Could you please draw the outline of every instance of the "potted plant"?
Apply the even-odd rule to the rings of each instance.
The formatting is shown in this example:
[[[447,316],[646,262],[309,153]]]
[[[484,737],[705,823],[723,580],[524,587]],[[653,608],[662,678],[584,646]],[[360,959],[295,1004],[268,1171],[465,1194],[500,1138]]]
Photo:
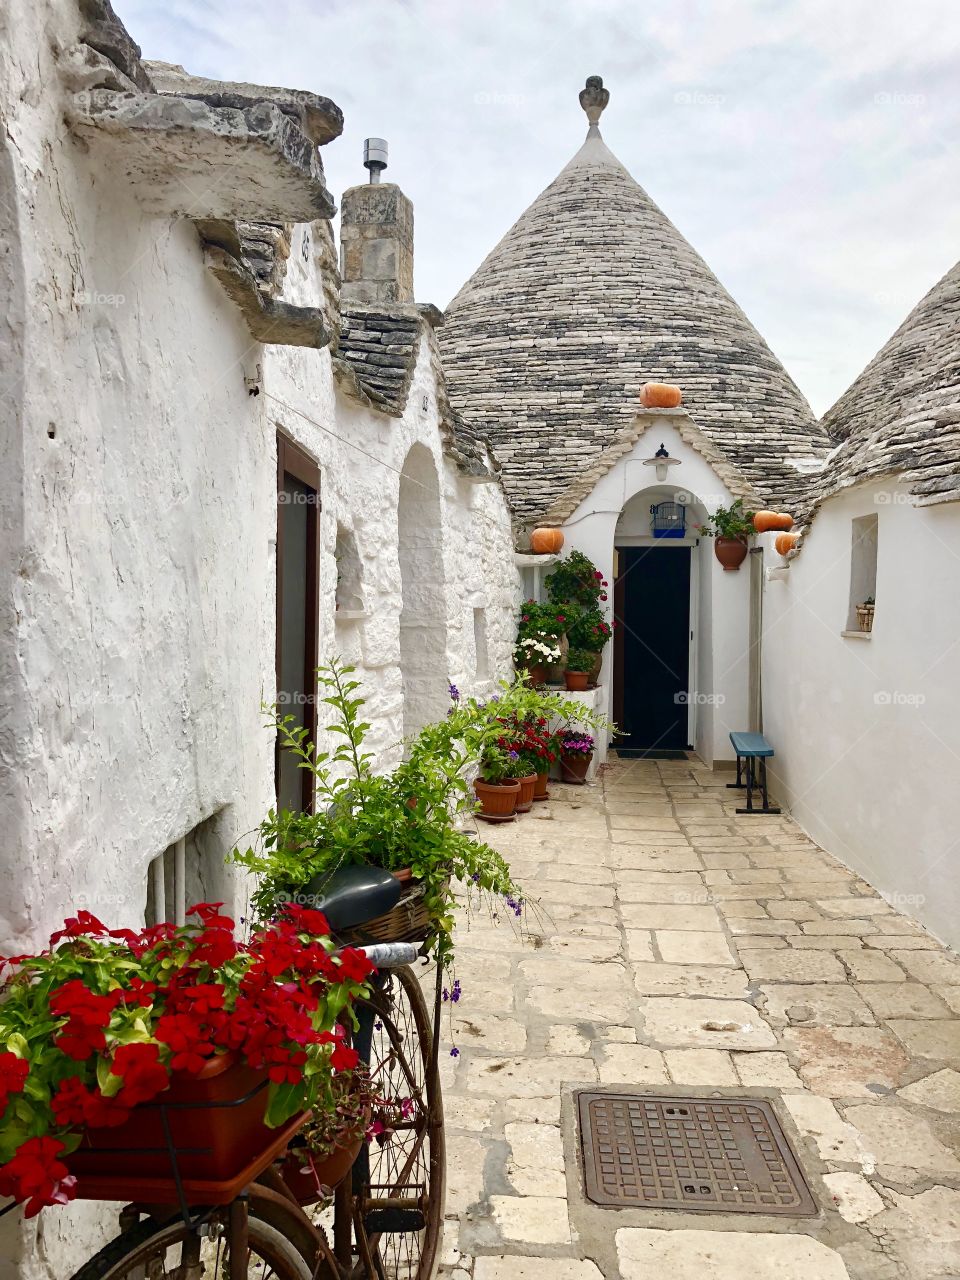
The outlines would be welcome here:
[[[568,653],[565,677],[567,691],[578,691],[585,690],[596,659],[596,654],[586,649],[571,648]]]
[[[564,782],[583,785],[594,754],[594,739],[591,735],[575,729],[569,729],[560,733],[559,748],[562,778]]]
[[[138,931],[110,930],[85,910],[52,935],[48,952],[14,959],[0,994],[0,1193],[26,1203],[26,1216],[81,1195],[129,1199],[139,1178],[174,1182],[163,1122],[166,1116],[181,1178],[226,1181],[286,1142],[305,1111],[316,1105],[331,1074],[357,1066],[341,1022],[373,969],[362,953],[348,948],[337,955],[321,913],[291,907],[243,945],[234,938],[233,921],[220,913],[220,904],[200,904],[190,909],[191,924],[177,928],[166,924]],[[160,1104],[191,1103],[189,1109],[160,1110]]]
[[[513,821],[521,789],[517,774],[519,770],[519,756],[515,749],[491,744],[484,750],[480,763],[480,773],[474,784],[476,795],[481,807],[478,815],[489,822]]]
[[[544,581],[550,601],[557,605],[575,604],[590,608],[607,599],[608,584],[602,573],[584,553],[574,550],[554,568]]]
[[[859,629],[863,632],[868,633],[872,632],[875,608],[875,601],[872,596],[868,596],[862,604],[856,606],[856,613]]]
[[[359,1068],[351,1072],[342,1072],[330,1078],[327,1092],[320,1105],[315,1106],[310,1120],[297,1131],[280,1163],[280,1172],[287,1186],[301,1205],[309,1205],[328,1197],[351,1169],[364,1139],[369,1132],[374,1105],[378,1102],[366,1070]]]
[[[541,632],[534,635],[525,636],[517,641],[514,651],[514,663],[517,670],[525,670],[529,677],[530,683],[535,687],[542,687],[547,677],[547,666],[561,662],[563,652],[558,642],[545,633]]]
[[[301,766],[314,773],[317,812],[270,812],[260,826],[256,847],[233,851],[233,859],[258,876],[251,904],[259,917],[269,919],[281,903],[299,895],[343,865],[365,864],[384,868],[408,882],[422,912],[425,949],[442,965],[453,963],[454,881],[469,883],[477,893],[522,898],[501,854],[463,830],[460,818],[475,809],[476,800],[466,777],[496,736],[475,702],[455,695],[446,719],[427,725],[406,744],[407,759],[389,774],[374,774],[372,755],[363,749],[370,725],[361,718],[364,705],[352,668],[336,660],[316,673],[333,719],[328,731],[335,746],[331,751],[319,752],[290,715],[268,723]]]
[[[698,526],[698,532],[703,536],[714,536],[715,554],[725,571],[737,571],[748,553],[748,539],[755,531],[753,520],[754,513],[745,509],[743,498],[737,498],[729,508],[719,507],[708,519],[706,524]]]

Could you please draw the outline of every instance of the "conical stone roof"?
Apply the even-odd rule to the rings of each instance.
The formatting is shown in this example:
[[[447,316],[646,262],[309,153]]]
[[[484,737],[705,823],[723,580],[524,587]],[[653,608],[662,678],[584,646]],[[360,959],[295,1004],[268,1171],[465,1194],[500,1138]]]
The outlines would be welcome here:
[[[635,418],[640,387],[649,380],[679,383],[691,419],[741,472],[764,501],[790,506],[807,482],[783,460],[821,455],[830,445],[804,397],[729,294],[670,221],[608,149],[593,121],[584,145],[499,242],[452,302],[439,337],[452,403],[491,443],[502,465],[504,483],[518,518],[532,523],[562,504],[563,494]]]
[[[960,500],[960,266],[959,262],[926,294],[856,380],[824,416],[823,423],[838,450],[820,480],[820,499],[836,490],[887,475],[904,474],[909,490],[923,504]]]

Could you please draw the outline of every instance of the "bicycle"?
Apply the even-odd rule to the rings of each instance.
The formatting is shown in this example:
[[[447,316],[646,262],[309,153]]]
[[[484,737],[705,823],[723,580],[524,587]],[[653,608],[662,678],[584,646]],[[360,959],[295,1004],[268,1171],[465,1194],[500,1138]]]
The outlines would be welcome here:
[[[442,1103],[438,1069],[441,972],[436,973],[432,1022],[413,965],[422,951],[413,941],[361,946],[378,971],[369,997],[356,1005],[359,1027],[352,1039],[379,1098],[405,1099],[401,1116],[381,1135],[362,1146],[349,1174],[335,1189],[332,1207],[311,1213],[296,1200],[274,1163],[288,1136],[272,1143],[249,1184],[226,1203],[204,1204],[185,1192],[171,1149],[173,1203],[128,1203],[120,1212],[121,1233],[73,1275],[75,1280],[271,1280],[431,1280],[442,1232],[445,1167]],[[399,903],[403,889],[391,875],[368,868],[346,868],[328,881],[326,898],[316,904],[325,913],[337,939],[352,936]]]

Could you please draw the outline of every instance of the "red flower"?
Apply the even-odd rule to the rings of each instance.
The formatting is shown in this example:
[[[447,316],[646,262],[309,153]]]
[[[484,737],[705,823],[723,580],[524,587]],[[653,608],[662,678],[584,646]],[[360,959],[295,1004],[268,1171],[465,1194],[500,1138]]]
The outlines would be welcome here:
[[[107,933],[106,926],[88,911],[80,909],[77,916],[69,918],[65,921],[65,927],[53,933],[50,939],[50,945],[55,946],[63,937],[74,938],[85,936],[99,936]]]
[[[29,1070],[29,1063],[11,1052],[1,1052],[0,1057],[0,1110],[5,1103],[7,1094],[22,1092]]]
[[[157,989],[156,983],[146,982],[135,974],[129,981],[129,988],[122,993],[122,997],[125,1004],[132,1004],[141,1007],[149,1007],[153,1002],[153,996]]]
[[[68,1173],[67,1167],[57,1158],[65,1149],[64,1142],[48,1137],[34,1137],[22,1143],[14,1157],[0,1168],[0,1195],[15,1197],[18,1202],[28,1201],[24,1217],[34,1217],[45,1205],[66,1204],[74,1197],[76,1179]]]
[[[123,997],[119,989],[103,996],[96,995],[82,981],[74,979],[55,990],[48,999],[51,1012],[55,1017],[67,1015],[68,1021],[54,1042],[67,1056],[82,1062],[107,1044],[102,1030],[109,1025],[112,1011]]]
[[[235,927],[233,919],[220,913],[219,908],[223,906],[223,902],[215,903],[199,903],[188,909],[186,915],[197,915],[206,929],[214,928],[231,930]]]
[[[195,1074],[203,1068],[207,1059],[215,1050],[208,1037],[208,1030],[200,1018],[192,1014],[165,1013],[157,1022],[155,1033],[156,1039],[168,1046],[173,1054],[170,1063],[171,1070],[185,1070]]]
[[[166,1069],[159,1060],[159,1047],[154,1044],[132,1044],[119,1047],[116,1051],[110,1073],[122,1077],[124,1082],[120,1097],[124,1106],[131,1107],[151,1100],[169,1085],[169,1077]]]
[[[341,1042],[336,1045],[331,1054],[330,1063],[334,1071],[352,1070],[358,1065],[359,1055],[357,1051]]]
[[[316,937],[330,935],[330,928],[325,915],[320,911],[304,908],[289,902],[285,907],[284,913],[295,925],[298,931],[306,933]]]
[[[600,596],[600,600],[605,601],[609,598],[606,592],[601,592]]]
[[[354,948],[345,948],[339,955],[341,977],[349,981],[361,982],[374,971],[374,967],[362,952]]]

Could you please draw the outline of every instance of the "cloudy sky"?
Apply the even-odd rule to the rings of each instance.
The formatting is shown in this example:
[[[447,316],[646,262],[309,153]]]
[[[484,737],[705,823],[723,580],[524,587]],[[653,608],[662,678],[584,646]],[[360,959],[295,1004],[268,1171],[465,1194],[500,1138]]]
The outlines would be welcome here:
[[[960,12],[951,0],[697,0],[229,0],[113,0],[146,57],[181,63],[192,73],[317,91],[334,98],[347,116],[344,136],[322,150],[330,188],[335,194],[366,177],[361,165],[363,138],[375,134],[389,139],[392,177],[416,203],[416,298],[445,306],[494,244],[579,147],[586,127],[576,96],[588,74],[602,75],[612,97],[601,126],[608,145],[711,265],[820,412],[833,402],[929,287],[960,257]]]

